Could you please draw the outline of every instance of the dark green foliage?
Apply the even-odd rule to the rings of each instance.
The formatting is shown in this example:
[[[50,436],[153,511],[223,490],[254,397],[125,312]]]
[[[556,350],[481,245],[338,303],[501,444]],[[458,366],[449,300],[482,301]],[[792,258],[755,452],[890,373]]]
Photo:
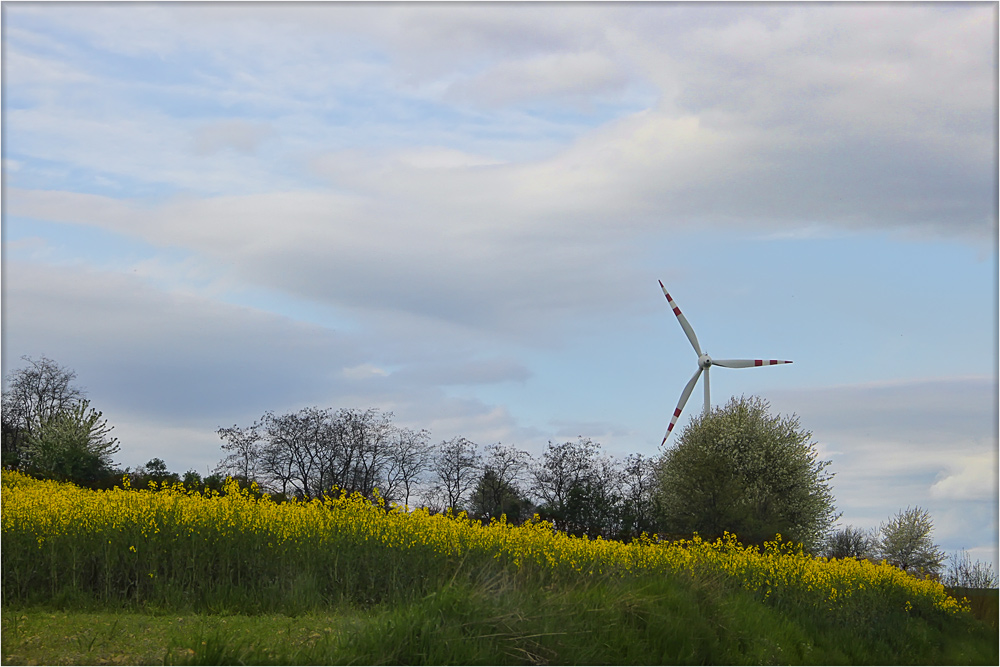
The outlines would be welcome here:
[[[538,512],[543,519],[552,521],[562,530],[574,535],[626,540],[640,536],[644,532],[652,534],[658,531],[652,498],[656,487],[655,461],[638,454],[629,455],[624,461],[602,454],[601,445],[587,438],[580,438],[575,442],[549,443],[541,460],[530,467],[532,484],[529,491],[540,501]]]
[[[631,454],[625,460],[621,471],[622,487],[620,513],[619,539],[626,540],[640,536],[643,532],[651,535],[658,532],[658,527],[653,500],[656,488],[656,461],[639,454]]]
[[[472,493],[470,501],[470,515],[485,521],[505,515],[510,522],[519,523],[531,517],[533,506],[522,489],[522,480],[531,456],[526,452],[507,445],[496,443],[486,449],[482,467],[482,473]]]
[[[1000,626],[1000,598],[998,598],[998,588],[948,587],[948,593],[957,599],[963,599],[968,602],[973,616],[996,632]]]
[[[471,516],[486,521],[506,515],[508,522],[519,523],[530,518],[533,506],[520,490],[510,482],[502,480],[494,469],[486,468],[471,496],[470,507]]]
[[[830,559],[838,558],[875,559],[877,555],[877,548],[878,544],[877,537],[872,532],[848,525],[829,534],[825,541],[823,555]]]
[[[621,529],[622,491],[623,474],[613,458],[602,455],[600,444],[586,438],[580,438],[577,442],[549,443],[540,462],[532,468],[533,492],[540,498],[539,514],[544,519],[553,521],[558,528],[572,535],[611,538],[618,537]]]
[[[165,462],[159,458],[153,458],[135,472],[132,482],[133,488],[145,488],[151,481],[158,485],[165,484],[173,484],[181,482],[180,477],[177,473],[169,471]]]
[[[740,397],[707,415],[694,418],[681,433],[674,447],[665,452],[660,463],[658,501],[662,530],[671,533],[697,533],[706,538],[720,537],[725,530],[737,535],[743,543],[761,544],[779,534],[814,551],[820,548],[822,538],[836,518],[832,493],[828,483],[832,475],[825,472],[830,461],[819,461],[810,432],[801,429],[797,417],[772,416],[768,413],[769,403],[757,397]]]

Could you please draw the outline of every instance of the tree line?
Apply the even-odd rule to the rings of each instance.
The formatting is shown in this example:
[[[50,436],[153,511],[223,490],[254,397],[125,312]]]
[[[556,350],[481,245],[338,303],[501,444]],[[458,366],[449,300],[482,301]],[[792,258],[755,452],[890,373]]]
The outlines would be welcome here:
[[[627,540],[645,533],[670,538],[689,537],[695,533],[708,540],[732,532],[745,544],[761,544],[779,534],[813,553],[835,558],[883,559],[914,574],[942,574],[946,555],[933,543],[931,515],[920,508],[907,508],[874,531],[834,526],[838,519],[830,483],[829,461],[820,461],[810,432],[802,428],[797,417],[772,416],[764,399],[740,397],[706,415],[695,416],[678,435],[675,445],[656,458],[633,454],[622,459],[605,454],[600,444],[588,438],[547,444],[539,458],[510,444],[479,445],[461,436],[433,443],[429,432],[397,426],[390,411],[309,407],[283,414],[267,412],[251,424],[218,428],[224,457],[207,478],[190,469],[182,475],[168,471],[163,459],[155,458],[134,470],[118,468],[112,459],[121,447],[102,414],[91,407],[82,390],[73,384],[75,373],[44,357],[36,361],[25,356],[26,366],[9,374],[2,402],[2,454],[4,467],[94,488],[110,488],[129,475],[134,489],[151,482],[184,484],[187,488],[221,490],[228,476],[279,501],[306,500],[341,491],[404,506],[460,513],[485,522],[503,516],[516,524],[538,515],[571,535]],[[996,575],[989,566],[969,561],[968,554],[953,561],[954,580],[996,586]]]
[[[637,454],[622,460],[603,454],[600,444],[586,438],[560,443],[550,442],[537,460],[526,451],[499,442],[483,447],[461,436],[433,444],[427,431],[400,427],[392,423],[392,414],[375,410],[308,408],[280,415],[268,412],[252,424],[218,429],[226,455],[216,471],[248,483],[253,482],[277,500],[318,498],[334,489],[411,507],[420,506],[440,512],[464,513],[485,521],[505,515],[510,522],[521,522],[536,514],[571,534],[618,539],[656,531],[652,510],[655,461]]]

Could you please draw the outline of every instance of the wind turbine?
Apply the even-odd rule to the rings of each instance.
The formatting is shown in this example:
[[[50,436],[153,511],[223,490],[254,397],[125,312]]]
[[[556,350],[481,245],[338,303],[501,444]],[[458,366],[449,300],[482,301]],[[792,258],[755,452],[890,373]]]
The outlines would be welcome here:
[[[704,373],[704,415],[708,415],[710,411],[710,393],[709,370],[712,365],[730,368],[743,368],[792,363],[786,360],[742,359],[729,359],[721,360],[712,358],[707,354],[703,352],[693,329],[663,285],[662,281],[658,281],[669,304],[698,356],[698,370],[685,386],[677,406],[673,414],[661,446],[665,443],[677,421],[700,376]]]

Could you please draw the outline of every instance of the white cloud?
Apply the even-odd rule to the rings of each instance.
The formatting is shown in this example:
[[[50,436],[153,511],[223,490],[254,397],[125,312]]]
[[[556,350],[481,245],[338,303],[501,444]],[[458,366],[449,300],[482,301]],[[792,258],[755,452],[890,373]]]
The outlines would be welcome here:
[[[842,522],[872,529],[904,507],[919,506],[929,510],[935,523],[935,540],[948,551],[974,547],[992,551],[991,557],[996,565],[996,514],[998,485],[996,414],[997,381],[995,377],[967,377],[885,382],[773,393],[770,397],[775,411],[798,414],[803,427],[812,431],[814,439],[829,446],[830,471],[837,473],[832,482],[838,507],[844,514]]]
[[[610,58],[595,52],[548,54],[521,60],[504,61],[471,78],[458,81],[447,89],[446,96],[470,100],[487,105],[500,105],[524,103],[541,103],[566,101],[585,104],[593,98],[622,91],[630,79]]]
[[[394,191],[365,198],[322,192],[279,192],[241,197],[185,198],[155,206],[127,203],[103,196],[9,190],[8,210],[18,216],[95,225],[158,245],[188,248],[226,268],[241,280],[335,306],[365,311],[394,310],[479,328],[493,328],[520,337],[556,323],[563,308],[575,309],[599,299],[613,305],[613,293],[629,281],[628,272],[609,274],[600,258],[615,250],[613,227],[595,235],[581,235],[553,249],[551,235],[544,224],[532,228],[524,202],[495,200],[481,191],[489,178],[472,177],[466,197],[485,201],[449,201],[436,205],[430,200],[443,195],[428,184],[424,206],[401,206]],[[578,266],[589,266],[587,273],[573,272]],[[490,214],[476,215],[482,205]]]
[[[961,457],[949,463],[947,472],[940,474],[938,480],[930,487],[931,498],[947,500],[996,500],[998,496],[997,460],[996,451],[975,456]]]
[[[94,77],[76,64],[63,59],[49,58],[30,54],[21,49],[5,47],[4,59],[5,63],[5,81],[6,85],[24,86],[38,94],[46,87],[55,85],[92,84],[96,82]],[[17,38],[30,37],[23,31],[15,31]]]
[[[45,355],[74,370],[95,406],[105,413],[122,443],[120,462],[134,467],[157,455],[177,467],[193,466],[200,471],[221,459],[215,429],[235,423],[248,425],[266,411],[293,411],[309,405],[382,409],[393,412],[398,425],[430,430],[433,438],[446,439],[460,435],[484,444],[499,440],[539,446],[545,436],[519,425],[506,408],[469,396],[451,396],[442,387],[450,385],[484,385],[524,380],[526,369],[509,359],[469,359],[475,350],[461,334],[438,327],[400,326],[397,318],[356,331],[335,331],[249,308],[230,305],[204,295],[157,290],[132,273],[99,272],[79,266],[31,264],[7,260],[4,269],[4,374],[16,367],[22,354],[34,357]]]
[[[220,446],[220,439],[216,432],[217,428],[231,424],[217,424],[209,420],[180,426],[175,423],[159,423],[145,415],[135,418],[123,412],[108,413],[105,409],[109,424],[113,425],[112,436],[118,438],[121,445],[120,453],[114,457],[119,466],[134,469],[143,465],[154,457],[163,459],[168,469],[182,474],[188,470],[194,470],[203,476],[211,473],[225,455]]]
[[[420,169],[455,169],[502,164],[502,161],[486,156],[477,155],[458,150],[431,146],[400,151],[393,154],[390,159],[405,167]]]
[[[994,79],[990,62],[994,41],[990,8],[948,12],[929,7],[825,7],[714,12],[646,7],[550,7],[322,8],[189,7],[97,9],[56,17],[104,47],[133,58],[184,52],[206,64],[197,77],[162,83],[129,80],[128,74],[100,74],[82,104],[60,100],[6,115],[16,159],[33,157],[98,171],[121,185],[132,179],[160,189],[217,195],[316,189],[302,184],[302,169],[318,154],[333,188],[377,199],[387,215],[440,221],[442,212],[467,219],[526,220],[534,226],[572,217],[575,223],[679,227],[711,221],[792,230],[822,225],[908,229],[991,240],[996,220],[993,201]],[[622,96],[613,119],[591,120],[559,138],[564,147],[543,160],[513,163],[507,154],[510,142],[523,144],[524,115],[469,114],[446,103],[456,90],[492,104],[561,98],[586,99],[650,85],[660,86],[663,104],[641,112]],[[439,97],[416,96],[390,82],[412,60],[431,61]],[[171,105],[189,103],[206,109],[205,118],[176,118]],[[402,148],[386,162],[376,157],[386,141],[425,148]],[[484,153],[476,147],[487,134],[507,136],[489,139],[499,150]],[[167,96],[156,103],[131,93],[137,83],[145,92]],[[427,144],[428,132],[438,133],[448,144]],[[354,50],[332,45],[349,33]],[[432,173],[438,168],[458,169],[446,179]],[[233,117],[232,106],[249,109],[246,118]],[[460,169],[502,162],[496,170]]]
[[[416,380],[441,386],[492,384],[507,382],[517,382],[522,383],[530,377],[531,372],[519,362],[511,359],[465,359],[457,362],[446,359],[437,359],[425,364],[413,364],[406,370],[400,372],[400,376],[408,380]]]
[[[336,333],[247,308],[233,306],[197,296],[161,292],[128,275],[93,271],[82,268],[6,261],[4,268],[4,332],[6,349],[36,357],[44,354],[77,371],[91,390],[95,404],[113,401],[117,409],[135,416],[183,415],[193,419],[262,410],[304,400],[329,387],[336,368],[361,362],[358,343]]]
[[[345,378],[353,380],[362,380],[375,377],[386,377],[389,373],[381,368],[368,363],[362,364],[342,369],[340,374]]]
[[[232,149],[242,153],[249,154],[256,152],[258,145],[266,138],[273,133],[273,129],[267,124],[248,122],[238,119],[215,121],[202,126],[195,133],[195,152],[201,155],[216,153],[226,149]]]

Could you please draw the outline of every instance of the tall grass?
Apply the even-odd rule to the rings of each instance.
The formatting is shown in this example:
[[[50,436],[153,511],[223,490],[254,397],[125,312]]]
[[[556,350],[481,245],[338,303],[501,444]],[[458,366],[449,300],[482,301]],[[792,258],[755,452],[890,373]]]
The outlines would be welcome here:
[[[627,543],[571,537],[538,520],[515,527],[501,519],[486,526],[466,518],[405,511],[346,494],[303,503],[275,503],[230,484],[225,495],[189,493],[180,486],[138,491],[119,488],[108,491],[92,491],[2,471],[3,596],[8,603],[76,596],[104,603],[179,604],[205,609],[231,605],[241,609],[278,610],[286,604],[309,607],[342,601],[375,602],[393,597],[426,595],[454,577],[483,570],[509,570],[542,583],[577,579],[581,575],[694,575],[725,580],[774,605],[806,604],[849,619],[873,602],[912,614],[953,616],[963,610],[939,583],[911,577],[889,565],[850,560],[828,561],[811,557],[790,544],[776,541],[759,550],[742,546],[731,536],[710,543],[696,539],[662,544],[646,538]]]
[[[357,660],[488,663],[545,661],[578,662],[872,662],[919,654],[943,635],[974,631],[970,613],[936,582],[914,578],[886,564],[814,558],[780,539],[760,549],[743,547],[731,536],[710,543],[698,539],[666,543],[644,538],[627,543],[571,537],[538,520],[515,527],[501,519],[486,525],[465,518],[406,511],[345,494],[301,503],[276,503],[230,484],[223,495],[189,493],[179,486],[145,490],[91,491],[2,471],[2,594],[7,609],[41,604],[69,609],[122,609],[219,614],[313,614],[348,608],[372,610],[355,632],[280,660],[219,634],[202,640],[220,655],[257,662],[337,662]],[[173,654],[175,659],[212,660],[198,646]],[[581,645],[573,633],[589,637]]]

